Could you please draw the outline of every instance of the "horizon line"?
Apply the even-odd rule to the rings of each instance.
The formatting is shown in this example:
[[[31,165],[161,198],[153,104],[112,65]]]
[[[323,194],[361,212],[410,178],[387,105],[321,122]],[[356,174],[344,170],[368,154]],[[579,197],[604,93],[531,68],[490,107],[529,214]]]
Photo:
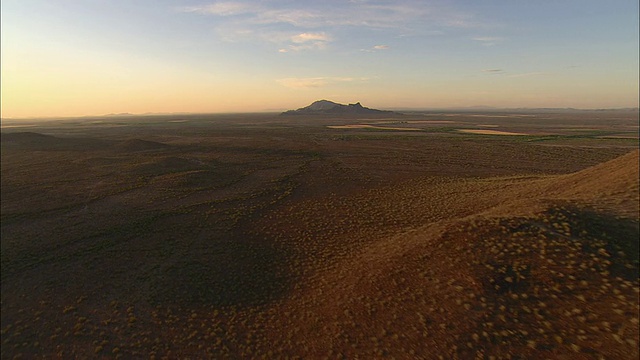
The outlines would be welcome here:
[[[101,118],[135,117],[154,116],[164,116],[179,115],[183,116],[204,115],[229,115],[252,114],[276,114],[292,109],[267,109],[260,111],[232,111],[210,112],[168,112],[122,113],[114,113],[90,115],[84,115],[58,116],[54,115],[40,116],[10,117],[0,117],[0,121],[11,120],[43,120],[66,119]],[[595,108],[554,107],[498,107],[478,105],[477,106],[427,107],[390,107],[380,108],[380,110],[403,111],[413,112],[422,111],[533,111],[537,110],[551,111],[555,110],[562,111],[639,111],[640,107],[617,107]]]

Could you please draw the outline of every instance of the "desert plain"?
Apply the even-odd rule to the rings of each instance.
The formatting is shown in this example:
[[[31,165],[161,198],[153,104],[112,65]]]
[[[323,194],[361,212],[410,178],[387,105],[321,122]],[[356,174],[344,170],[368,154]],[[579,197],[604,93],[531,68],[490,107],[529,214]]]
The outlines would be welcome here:
[[[458,359],[479,358],[638,359],[638,239],[639,235],[638,110],[622,111],[438,111],[370,116],[283,116],[274,114],[156,115],[2,121],[1,160],[1,358],[145,358]]]

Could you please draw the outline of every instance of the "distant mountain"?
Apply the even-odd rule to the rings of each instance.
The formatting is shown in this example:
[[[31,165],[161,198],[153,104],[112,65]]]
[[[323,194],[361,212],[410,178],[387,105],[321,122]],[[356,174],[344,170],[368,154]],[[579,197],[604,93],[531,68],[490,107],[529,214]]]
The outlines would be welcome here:
[[[392,114],[395,112],[373,109],[364,107],[359,103],[345,105],[326,100],[319,100],[306,107],[300,108],[296,110],[291,110],[283,112],[281,115],[310,115],[333,114]]]
[[[134,116],[135,114],[124,112],[126,113],[111,113],[104,115],[110,117],[127,116]]]

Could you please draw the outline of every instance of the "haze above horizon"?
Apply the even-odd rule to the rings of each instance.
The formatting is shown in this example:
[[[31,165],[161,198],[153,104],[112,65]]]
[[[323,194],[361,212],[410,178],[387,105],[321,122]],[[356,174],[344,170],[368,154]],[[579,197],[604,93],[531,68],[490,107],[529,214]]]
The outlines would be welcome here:
[[[483,106],[506,108],[638,108],[639,45],[637,0],[600,1],[585,0],[529,2],[513,1],[336,1],[161,1],[140,0],[135,2],[10,0],[1,2],[1,117],[5,118],[102,115],[113,113],[168,113],[259,112],[271,109],[295,109],[324,98],[343,103],[360,102],[372,108],[435,108]]]

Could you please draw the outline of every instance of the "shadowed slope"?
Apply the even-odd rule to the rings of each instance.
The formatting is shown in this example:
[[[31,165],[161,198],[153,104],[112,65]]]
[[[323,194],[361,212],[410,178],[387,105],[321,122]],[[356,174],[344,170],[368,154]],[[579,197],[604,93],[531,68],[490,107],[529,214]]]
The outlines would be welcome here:
[[[33,132],[17,132],[13,133],[1,133],[1,145],[3,149],[8,150],[72,150],[79,151],[94,150],[103,148],[109,144],[109,141],[87,138],[72,138],[60,137]]]
[[[131,152],[146,151],[163,150],[169,148],[169,145],[153,141],[144,140],[140,139],[131,139],[122,142],[116,145],[116,149],[120,151]]]

